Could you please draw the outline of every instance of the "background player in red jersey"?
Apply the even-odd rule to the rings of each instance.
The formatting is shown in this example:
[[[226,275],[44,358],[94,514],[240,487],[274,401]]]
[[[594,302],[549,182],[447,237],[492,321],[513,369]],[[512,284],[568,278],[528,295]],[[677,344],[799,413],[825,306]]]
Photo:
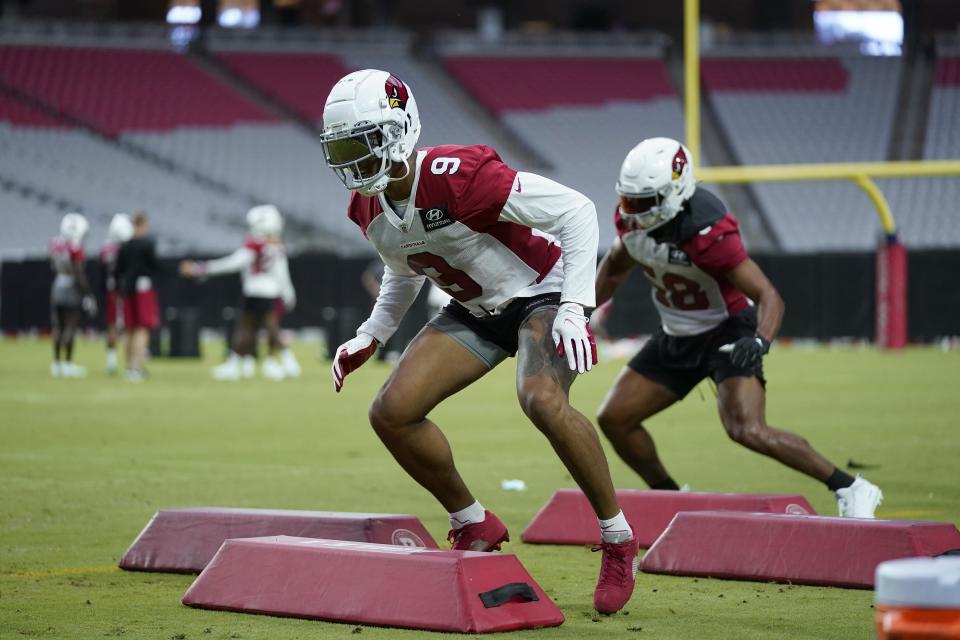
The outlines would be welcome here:
[[[117,213],[111,220],[108,230],[108,238],[101,248],[99,257],[102,274],[102,288],[104,296],[105,321],[107,329],[107,342],[106,367],[108,374],[116,374],[118,363],[116,348],[119,332],[123,325],[122,318],[122,310],[117,290],[116,265],[120,245],[130,239],[133,235],[133,225],[128,215],[124,213]]]
[[[96,302],[92,294],[85,272],[85,257],[83,242],[89,228],[86,218],[78,213],[67,213],[61,222],[59,235],[50,242],[49,249],[50,264],[55,274],[51,289],[51,302],[53,333],[54,361],[51,365],[51,374],[55,377],[84,377],[87,370],[73,362],[74,339],[82,318],[82,312],[86,311],[91,316],[96,315]]]
[[[255,371],[255,346],[258,330],[262,327],[267,330],[269,354],[262,366],[263,376],[275,380],[299,376],[301,371],[299,364],[291,351],[283,346],[280,335],[280,320],[276,308],[278,300],[285,311],[292,311],[296,304],[296,295],[290,277],[288,263],[282,239],[283,218],[274,205],[258,205],[247,212],[247,222],[250,233],[241,247],[226,257],[204,262],[183,261],[180,265],[180,274],[187,277],[203,278],[207,276],[241,272],[243,296],[242,308],[232,338],[232,349],[225,362],[212,369],[212,376],[219,380],[234,380],[252,377]]]
[[[510,169],[489,147],[450,145],[414,150],[421,128],[416,102],[408,86],[387,72],[368,69],[348,74],[335,85],[325,104],[322,140],[327,162],[352,193],[347,213],[378,251],[385,265],[382,285],[369,319],[360,326],[355,338],[338,347],[332,370],[336,389],[391,336],[427,278],[455,298],[411,341],[368,412],[372,427],[401,466],[449,512],[453,549],[490,551],[509,539],[505,525],[475,499],[456,469],[449,443],[427,414],[443,400],[471,384],[509,356],[518,355],[516,391],[523,411],[545,436],[593,505],[602,528],[603,554],[594,605],[600,612],[614,613],[628,601],[634,585],[637,545],[618,505],[603,450],[592,424],[569,404],[568,393],[577,373],[587,372],[595,362],[595,346],[583,310],[593,306],[598,232],[595,207],[584,195],[544,178]]]
[[[617,238],[598,268],[596,283],[598,305],[608,301],[630,271],[639,265],[653,286],[652,295],[663,326],[622,371],[599,411],[598,422],[620,455],[653,489],[678,489],[677,484],[665,470],[644,421],[682,398],[708,375],[717,383],[719,415],[730,439],[823,482],[836,494],[841,515],[872,518],[883,495],[877,487],[861,477],[853,478],[836,467],[798,435],[769,426],[765,418],[765,384],[761,363],[780,327],[785,305],[775,288],[745,252],[736,220],[713,194],[696,186],[688,150],[678,142],[665,137],[643,140],[624,158],[617,187],[621,202],[616,213]]]

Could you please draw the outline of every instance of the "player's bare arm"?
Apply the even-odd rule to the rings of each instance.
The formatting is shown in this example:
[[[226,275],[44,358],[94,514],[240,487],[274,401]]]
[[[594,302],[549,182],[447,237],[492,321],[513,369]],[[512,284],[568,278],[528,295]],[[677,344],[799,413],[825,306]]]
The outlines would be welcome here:
[[[779,331],[784,313],[785,305],[777,290],[754,261],[748,258],[726,274],[727,280],[734,286],[758,305],[758,334],[769,342],[774,340]]]
[[[638,263],[630,256],[619,237],[614,239],[612,246],[602,260],[597,270],[596,285],[596,301],[598,307],[610,300],[615,292],[622,284],[628,275]]]

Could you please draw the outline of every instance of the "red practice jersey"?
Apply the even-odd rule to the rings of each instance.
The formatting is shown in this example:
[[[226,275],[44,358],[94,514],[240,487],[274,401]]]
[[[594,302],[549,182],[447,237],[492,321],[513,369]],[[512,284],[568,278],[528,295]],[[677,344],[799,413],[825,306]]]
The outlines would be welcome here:
[[[715,327],[729,317],[753,305],[745,295],[729,283],[725,274],[747,259],[736,219],[726,211],[721,202],[706,190],[698,188],[676,220],[670,223],[671,228],[661,237],[660,228],[648,233],[636,226],[617,209],[615,218],[618,234],[629,255],[638,262],[653,287],[652,296],[666,334],[681,336],[700,334]]]

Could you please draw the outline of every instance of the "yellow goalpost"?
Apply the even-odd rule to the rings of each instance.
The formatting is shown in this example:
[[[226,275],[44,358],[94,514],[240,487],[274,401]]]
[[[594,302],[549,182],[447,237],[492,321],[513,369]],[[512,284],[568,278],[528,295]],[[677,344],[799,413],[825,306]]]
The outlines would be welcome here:
[[[874,205],[887,238],[887,245],[881,248],[877,260],[877,344],[886,348],[897,348],[906,345],[906,258],[904,248],[898,243],[895,219],[887,199],[872,178],[892,178],[960,175],[960,160],[765,165],[705,167],[700,166],[700,61],[699,40],[700,0],[684,0],[684,94],[685,142],[692,155],[700,180],[709,183],[733,183],[820,180],[850,180],[862,189]]]

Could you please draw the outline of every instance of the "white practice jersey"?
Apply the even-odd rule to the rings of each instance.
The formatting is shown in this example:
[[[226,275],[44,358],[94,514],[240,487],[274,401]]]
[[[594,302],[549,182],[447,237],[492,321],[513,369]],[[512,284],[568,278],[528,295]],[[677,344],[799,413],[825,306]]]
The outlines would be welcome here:
[[[243,293],[246,297],[272,298],[281,298],[290,307],[295,300],[295,294],[290,277],[287,257],[283,244],[260,236],[248,236],[243,246],[233,253],[223,258],[206,262],[204,266],[205,275],[214,275],[235,272],[241,272]]]
[[[620,240],[631,257],[638,262],[652,286],[652,297],[660,316],[663,329],[668,335],[681,336],[696,335],[712,329],[731,316],[753,305],[746,296],[727,281],[725,274],[748,258],[740,237],[737,220],[725,211],[721,202],[706,190],[699,187],[693,197],[685,203],[681,218],[676,221],[677,236],[670,239],[657,238],[635,225],[617,209],[615,220]]]
[[[595,303],[594,283],[598,234],[595,208],[590,200],[578,192],[535,174],[519,173],[502,162],[495,151],[485,146],[444,145],[418,151],[412,195],[403,211],[395,211],[385,196],[352,195],[348,214],[374,246],[386,265],[381,293],[371,318],[359,329],[383,342],[392,334],[426,277],[476,316],[497,315],[514,299],[558,291],[562,300],[592,307]]]
[[[84,265],[85,253],[82,243],[57,237],[49,243],[48,251],[51,267],[55,274],[53,286],[59,289],[75,287],[74,264]]]

